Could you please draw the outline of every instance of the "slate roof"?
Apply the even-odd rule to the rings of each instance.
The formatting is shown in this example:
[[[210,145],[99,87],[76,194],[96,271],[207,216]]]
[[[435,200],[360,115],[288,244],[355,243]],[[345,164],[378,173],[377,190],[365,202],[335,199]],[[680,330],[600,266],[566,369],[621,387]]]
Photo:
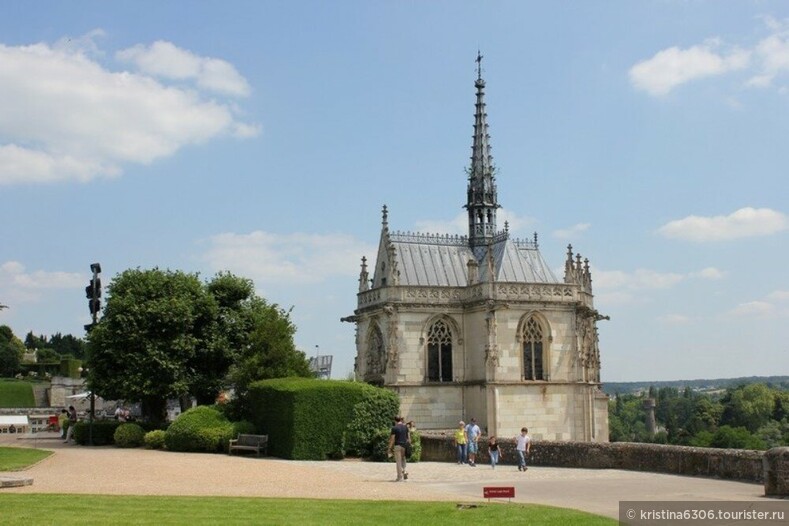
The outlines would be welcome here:
[[[389,238],[390,243],[394,246],[400,285],[409,286],[437,286],[462,287],[468,284],[468,262],[474,258],[478,264],[479,281],[488,281],[489,266],[488,255],[489,247],[492,253],[492,264],[496,281],[503,282],[530,283],[560,283],[542,256],[534,242],[514,240],[506,236],[500,236],[494,244],[470,248],[466,237],[438,236],[419,234],[408,234],[392,233]]]

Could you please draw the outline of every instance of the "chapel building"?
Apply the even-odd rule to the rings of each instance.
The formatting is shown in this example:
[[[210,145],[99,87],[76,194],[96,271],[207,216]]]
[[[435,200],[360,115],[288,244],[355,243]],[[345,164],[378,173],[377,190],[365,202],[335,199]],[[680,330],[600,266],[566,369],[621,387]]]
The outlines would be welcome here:
[[[568,248],[562,280],[558,279],[540,252],[536,232],[532,240],[512,239],[506,223],[501,231],[497,227],[498,196],[485,108],[483,79],[478,55],[474,132],[467,190],[468,236],[440,235],[393,231],[389,228],[388,209],[384,205],[380,241],[372,270],[363,256],[359,280],[358,305],[353,315],[342,320],[356,323],[356,379],[396,390],[401,399],[401,413],[422,429],[454,429],[460,421],[475,417],[486,434],[512,438],[525,425],[534,439],[608,442],[608,397],[601,390],[597,322],[604,318],[594,308],[589,262]]]

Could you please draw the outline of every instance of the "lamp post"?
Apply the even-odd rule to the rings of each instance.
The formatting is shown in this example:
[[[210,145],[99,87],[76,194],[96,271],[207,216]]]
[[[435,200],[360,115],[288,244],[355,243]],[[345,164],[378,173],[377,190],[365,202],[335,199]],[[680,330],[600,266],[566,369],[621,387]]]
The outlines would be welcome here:
[[[88,443],[91,447],[93,444],[92,435],[94,415],[95,409],[95,396],[91,385],[90,394],[90,398],[89,421],[89,432]],[[81,377],[83,372],[87,374],[89,373],[89,369],[80,367],[79,370]]]

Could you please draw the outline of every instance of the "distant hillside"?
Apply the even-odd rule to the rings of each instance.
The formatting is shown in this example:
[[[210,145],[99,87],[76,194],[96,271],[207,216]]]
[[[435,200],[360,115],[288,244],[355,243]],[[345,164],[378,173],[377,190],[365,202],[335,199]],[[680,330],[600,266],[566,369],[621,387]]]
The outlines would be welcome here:
[[[754,383],[763,383],[775,388],[789,390],[789,376],[768,376],[764,377],[753,376],[723,379],[707,379],[664,381],[614,382],[603,383],[602,390],[609,395],[635,393],[648,390],[652,385],[656,388],[671,387],[682,389],[689,387],[694,390],[703,391],[710,391]]]

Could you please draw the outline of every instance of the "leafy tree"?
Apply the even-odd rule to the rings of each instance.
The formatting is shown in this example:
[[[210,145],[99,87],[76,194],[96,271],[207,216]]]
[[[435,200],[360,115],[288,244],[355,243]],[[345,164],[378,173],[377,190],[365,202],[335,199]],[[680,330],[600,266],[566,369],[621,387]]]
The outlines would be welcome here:
[[[176,271],[163,271],[158,269],[148,270],[130,269],[117,276],[108,287],[106,304],[101,321],[94,328],[89,337],[89,385],[105,398],[135,400],[141,401],[143,415],[153,421],[163,421],[167,398],[177,398],[190,392],[203,376],[200,369],[202,353],[211,354],[217,317],[217,303],[195,275]],[[222,377],[225,372],[220,370],[215,373]]]
[[[64,356],[69,355],[75,358],[80,359],[84,358],[86,353],[86,345],[85,341],[70,334],[63,335],[59,332],[49,337],[49,347],[60,355]]]
[[[25,347],[29,350],[44,348],[49,346],[46,336],[42,335],[38,336],[35,336],[32,331],[29,331],[25,338],[24,343]]]
[[[0,327],[0,376],[12,376],[18,371],[21,358],[24,352],[24,345],[13,333],[10,327],[4,325]]]
[[[37,350],[36,359],[38,363],[60,363],[61,356],[57,352],[50,348],[42,348]]]
[[[775,407],[775,396],[773,390],[764,384],[756,383],[738,387],[733,390],[729,390],[723,401],[726,405],[721,422],[732,427],[742,426],[753,432],[770,420]]]
[[[194,396],[200,404],[214,404],[219,391],[233,384],[239,401],[236,408],[243,414],[243,403],[248,385],[255,380],[289,376],[312,376],[306,356],[294,348],[293,337],[295,329],[287,312],[257,296],[251,280],[220,272],[206,284],[201,283],[196,275],[156,269],[145,271],[137,269],[126,271],[115,278],[108,289],[107,300],[102,319],[90,334],[89,381],[103,397],[142,401],[143,413],[150,419],[161,420],[167,399]]]
[[[719,428],[712,438],[711,447],[722,448],[752,449],[761,450],[765,449],[765,443],[759,438],[754,436],[744,427],[733,427],[726,425]]]

